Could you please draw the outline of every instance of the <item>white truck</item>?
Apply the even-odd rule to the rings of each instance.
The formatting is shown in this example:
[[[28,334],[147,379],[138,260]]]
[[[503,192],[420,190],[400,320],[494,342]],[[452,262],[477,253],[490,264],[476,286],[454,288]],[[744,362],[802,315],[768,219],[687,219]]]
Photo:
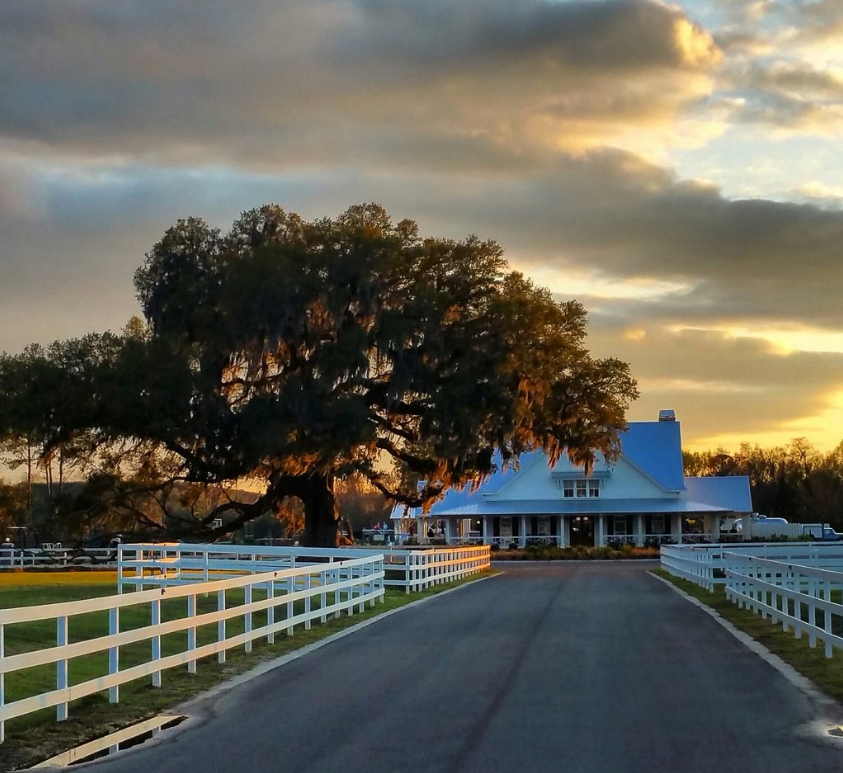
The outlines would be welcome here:
[[[773,538],[788,538],[794,540],[801,539],[809,536],[815,541],[826,541],[830,542],[843,540],[843,533],[837,532],[827,524],[817,523],[789,523],[785,518],[768,517],[760,515],[755,515],[749,519],[738,518],[734,523],[734,527],[738,534],[741,534],[744,540],[761,540]]]
[[[837,532],[833,528],[826,524],[800,524],[803,528],[803,534],[807,535],[809,534],[817,541],[839,541],[843,540],[843,533]]]

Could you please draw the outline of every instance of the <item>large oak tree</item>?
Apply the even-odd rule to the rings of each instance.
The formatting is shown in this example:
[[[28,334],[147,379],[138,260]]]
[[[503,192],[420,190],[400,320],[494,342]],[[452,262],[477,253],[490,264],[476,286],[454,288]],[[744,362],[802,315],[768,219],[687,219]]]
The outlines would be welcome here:
[[[399,504],[426,506],[449,487],[476,484],[493,471],[493,457],[514,464],[521,452],[541,447],[553,463],[564,453],[588,467],[596,451],[616,455],[626,408],[637,395],[627,364],[615,359],[593,359],[585,347],[586,313],[578,302],[556,303],[549,292],[508,269],[498,244],[470,237],[463,241],[420,237],[413,221],[394,223],[380,206],[359,204],[336,218],[308,222],[273,205],[246,212],[225,235],[198,219],[179,220],[150,251],[134,280],[147,325],[124,335],[121,346],[98,358],[94,380],[86,389],[86,411],[75,408],[65,434],[92,432],[102,444],[128,444],[157,459],[173,477],[191,484],[221,486],[248,479],[260,486],[260,497],[230,498],[179,527],[185,533],[214,536],[213,520],[224,516],[227,531],[295,496],[305,504],[307,544],[334,545],[338,535],[333,481],[358,473]]]

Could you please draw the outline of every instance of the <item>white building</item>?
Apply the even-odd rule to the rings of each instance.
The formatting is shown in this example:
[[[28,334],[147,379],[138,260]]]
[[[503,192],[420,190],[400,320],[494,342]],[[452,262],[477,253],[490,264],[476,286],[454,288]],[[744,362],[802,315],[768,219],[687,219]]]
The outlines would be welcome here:
[[[747,477],[690,478],[683,475],[680,425],[669,411],[662,411],[657,422],[632,422],[622,436],[621,456],[610,465],[599,455],[590,475],[564,458],[551,470],[544,452],[534,452],[521,456],[519,468],[496,472],[476,490],[451,490],[424,515],[418,510],[408,514],[422,543],[432,536],[443,536],[449,543],[480,542],[507,547],[534,544],[583,545],[680,543],[694,530],[694,539],[719,538],[721,520],[752,513],[749,482]],[[396,507],[393,517],[401,520],[404,511]]]

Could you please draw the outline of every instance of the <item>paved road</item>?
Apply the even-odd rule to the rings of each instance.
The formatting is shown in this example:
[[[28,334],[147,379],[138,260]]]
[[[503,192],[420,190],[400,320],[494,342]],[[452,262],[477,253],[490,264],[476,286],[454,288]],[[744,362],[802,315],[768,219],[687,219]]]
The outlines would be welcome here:
[[[703,613],[634,563],[506,565],[503,575],[470,586],[392,616],[231,691],[205,707],[202,723],[154,744],[94,765],[102,773],[214,773],[280,771],[287,773],[507,773],[557,771],[568,773],[808,773],[839,773],[843,768],[843,743],[810,730],[811,723],[824,719],[822,705],[814,703]]]

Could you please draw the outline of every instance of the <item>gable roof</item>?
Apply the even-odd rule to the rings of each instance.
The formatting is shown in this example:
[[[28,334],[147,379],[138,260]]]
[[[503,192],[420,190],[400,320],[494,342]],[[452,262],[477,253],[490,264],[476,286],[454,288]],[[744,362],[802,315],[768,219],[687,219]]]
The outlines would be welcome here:
[[[749,481],[747,477],[685,478],[682,458],[680,424],[676,421],[632,422],[621,436],[621,457],[665,491],[674,493],[673,497],[661,499],[537,500],[517,500],[522,513],[560,513],[684,512],[689,513],[720,512],[752,513]],[[533,464],[547,465],[546,455],[540,450],[520,455],[518,468],[500,469],[502,461],[499,453],[493,458],[498,468],[476,491],[469,486],[462,489],[451,489],[428,511],[431,518],[440,515],[465,516],[503,513],[511,511],[514,502],[496,502],[494,496]],[[594,470],[606,470],[606,462],[599,453]],[[575,469],[563,458],[553,470]],[[394,508],[393,518],[403,517],[403,507]],[[410,512],[413,518],[422,514],[419,508]]]
[[[630,423],[626,432],[621,435],[622,456],[664,489],[670,491],[681,491],[684,487],[684,475],[682,455],[680,425],[678,421],[660,421],[655,422],[638,422]]]

